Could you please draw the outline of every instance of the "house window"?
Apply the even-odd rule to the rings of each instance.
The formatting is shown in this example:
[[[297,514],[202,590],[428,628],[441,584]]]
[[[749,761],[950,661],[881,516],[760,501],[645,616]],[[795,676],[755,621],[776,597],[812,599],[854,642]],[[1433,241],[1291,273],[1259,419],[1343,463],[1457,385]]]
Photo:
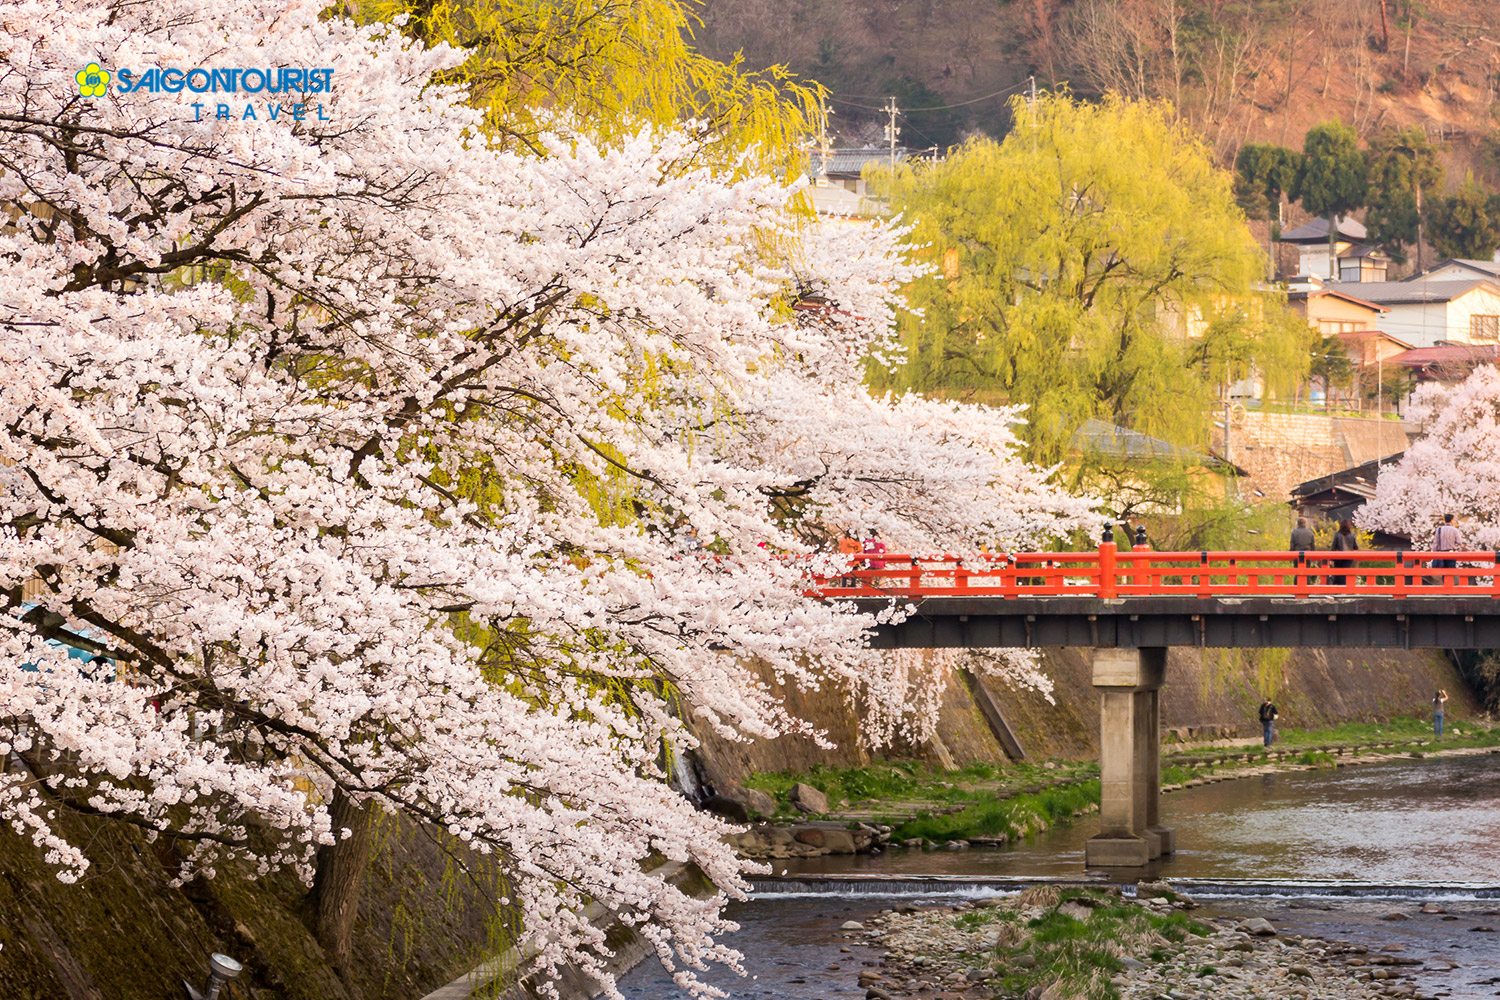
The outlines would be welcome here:
[[[1471,316],[1471,339],[1478,341],[1493,341],[1500,340],[1500,315],[1487,315],[1477,314]]]

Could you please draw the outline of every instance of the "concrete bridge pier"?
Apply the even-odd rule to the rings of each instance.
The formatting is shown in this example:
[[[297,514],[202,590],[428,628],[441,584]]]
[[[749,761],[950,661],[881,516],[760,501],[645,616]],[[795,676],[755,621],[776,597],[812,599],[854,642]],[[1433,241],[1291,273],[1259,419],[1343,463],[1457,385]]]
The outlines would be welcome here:
[[[1100,741],[1101,781],[1100,833],[1086,844],[1086,866],[1093,867],[1139,866],[1175,849],[1175,832],[1160,824],[1160,690],[1165,675],[1166,647],[1100,648],[1094,652],[1093,685],[1100,690],[1101,718]]]

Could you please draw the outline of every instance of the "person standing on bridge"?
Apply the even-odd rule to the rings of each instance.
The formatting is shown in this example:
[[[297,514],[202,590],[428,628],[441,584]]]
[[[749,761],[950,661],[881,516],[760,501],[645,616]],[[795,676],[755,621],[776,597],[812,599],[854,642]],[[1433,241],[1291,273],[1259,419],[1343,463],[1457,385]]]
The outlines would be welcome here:
[[[1444,707],[1448,697],[1446,689],[1438,689],[1432,700],[1434,719],[1434,736],[1441,736],[1443,732],[1444,712]]]
[[[1305,562],[1304,552],[1316,550],[1316,542],[1314,533],[1308,524],[1308,519],[1304,517],[1299,517],[1290,535],[1289,549],[1296,554],[1295,562],[1300,568]],[[1306,580],[1307,584],[1311,585],[1316,583],[1316,577],[1309,576]]]
[[[844,532],[838,543],[838,551],[840,555],[845,557],[844,562],[845,568],[851,571],[859,568],[859,560],[855,558],[863,551],[862,543],[854,535],[853,529]],[[840,586],[851,587],[856,585],[858,581],[854,576],[850,575],[840,578]]]
[[[1264,745],[1269,748],[1272,744],[1274,735],[1274,723],[1278,716],[1277,708],[1267,697],[1259,707],[1259,718],[1263,728]]]
[[[1463,549],[1463,542],[1457,519],[1453,513],[1445,513],[1443,522],[1436,530],[1433,542],[1433,550],[1439,552],[1451,552]],[[1435,559],[1432,564],[1436,568],[1455,568],[1456,562],[1452,559]],[[1444,578],[1440,576],[1437,580],[1438,584],[1442,583]]]
[[[1345,518],[1339,522],[1339,530],[1333,538],[1331,546],[1332,551],[1358,551],[1357,539],[1353,531],[1351,522]],[[1332,585],[1341,586],[1345,584],[1346,578],[1343,574],[1328,577],[1328,582]],[[1354,565],[1353,560],[1343,559],[1335,559],[1333,565],[1338,568],[1348,568]]]
[[[878,557],[885,555],[886,547],[884,543],[879,537],[876,529],[870,528],[863,544],[863,552],[866,556],[866,567],[871,570],[883,570],[886,566],[886,560]],[[872,586],[882,586],[886,581],[879,577],[871,577],[869,581]]]

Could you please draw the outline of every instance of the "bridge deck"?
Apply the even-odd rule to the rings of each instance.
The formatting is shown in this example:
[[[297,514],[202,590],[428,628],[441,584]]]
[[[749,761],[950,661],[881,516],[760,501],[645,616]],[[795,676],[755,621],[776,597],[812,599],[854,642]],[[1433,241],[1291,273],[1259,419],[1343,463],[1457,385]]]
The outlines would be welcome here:
[[[1087,646],[1128,648],[1157,646],[1441,648],[1452,649],[1500,648],[1500,601],[1487,597],[1358,598],[1247,598],[1139,597],[1106,599],[1094,597],[1001,599],[978,597],[929,598],[914,602],[914,611],[903,622],[878,626],[871,644],[878,648]],[[870,611],[889,606],[889,601],[865,599],[856,602]]]
[[[872,644],[878,647],[1179,646],[1260,647],[1319,646],[1406,648],[1500,648],[1500,552],[1340,552],[1285,552],[1115,552],[1108,542],[1097,552],[934,556],[886,555],[884,567],[853,566],[838,576],[816,577],[810,594],[827,599],[850,599],[867,611],[889,606],[892,600],[913,609],[904,622],[879,626]]]

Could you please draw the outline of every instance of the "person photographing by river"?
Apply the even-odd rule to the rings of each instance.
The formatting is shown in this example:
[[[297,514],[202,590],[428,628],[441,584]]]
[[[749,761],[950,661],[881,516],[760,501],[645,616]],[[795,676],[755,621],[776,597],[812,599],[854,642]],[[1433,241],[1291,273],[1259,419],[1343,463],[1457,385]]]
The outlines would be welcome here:
[[[1272,744],[1274,735],[1274,723],[1278,716],[1277,708],[1267,697],[1259,707],[1258,715],[1263,728],[1264,745],[1269,748]]]
[[[1434,735],[1440,737],[1443,733],[1444,709],[1448,696],[1445,689],[1440,689],[1435,692],[1432,700],[1434,721]]]

